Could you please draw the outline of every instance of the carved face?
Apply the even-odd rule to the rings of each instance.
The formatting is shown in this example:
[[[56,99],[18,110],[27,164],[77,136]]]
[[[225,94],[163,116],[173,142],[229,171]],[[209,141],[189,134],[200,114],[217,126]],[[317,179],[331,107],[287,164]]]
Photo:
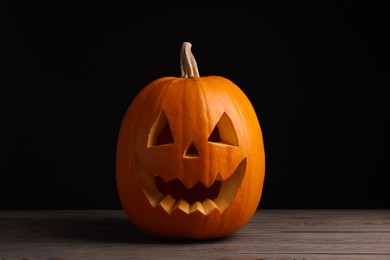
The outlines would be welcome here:
[[[171,78],[161,78],[147,85],[133,101],[123,120],[118,140],[117,161],[117,179],[119,195],[124,209],[133,223],[143,231],[152,235],[167,238],[187,238],[192,239],[215,238],[230,235],[247,223],[256,210],[261,196],[265,169],[263,143],[260,126],[253,108],[244,93],[230,81],[222,77],[210,76],[189,79]]]
[[[187,140],[176,138],[176,145],[166,114],[162,111],[149,131],[147,146],[149,149],[142,155],[155,163],[143,163],[138,153],[136,153],[135,162],[137,177],[152,207],[159,205],[170,214],[175,210],[181,210],[188,214],[198,211],[206,215],[217,209],[221,214],[230,204],[241,184],[246,169],[246,155],[235,156],[239,159],[229,163],[233,153],[241,153],[232,121],[227,114],[223,113],[208,136],[204,135],[194,134],[195,129],[186,129],[190,134]],[[208,161],[211,155],[216,153],[216,160],[224,160],[217,167],[213,167],[213,162]],[[184,130],[180,127],[175,132]],[[193,139],[197,136],[196,140],[192,140],[191,135]],[[179,164],[182,169],[178,170]],[[158,160],[165,157],[163,161]]]

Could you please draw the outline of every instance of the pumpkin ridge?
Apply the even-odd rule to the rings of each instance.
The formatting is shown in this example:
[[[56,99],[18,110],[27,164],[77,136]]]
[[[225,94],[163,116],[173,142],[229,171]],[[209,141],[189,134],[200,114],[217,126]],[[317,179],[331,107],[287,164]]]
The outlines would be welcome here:
[[[200,86],[200,92],[201,96],[200,100],[202,101],[202,108],[207,108],[209,105],[207,100],[205,86],[203,83],[204,83],[204,79],[209,78],[207,77],[201,77],[198,83]],[[207,109],[202,109],[202,111],[205,111],[206,121],[207,122],[211,122],[211,118],[210,111]],[[212,182],[212,178],[214,178],[217,176],[209,176],[208,183]],[[211,172],[212,165],[210,163],[209,166],[207,170],[209,172]],[[207,132],[211,133],[213,129],[212,127],[211,129],[207,129],[206,128]]]

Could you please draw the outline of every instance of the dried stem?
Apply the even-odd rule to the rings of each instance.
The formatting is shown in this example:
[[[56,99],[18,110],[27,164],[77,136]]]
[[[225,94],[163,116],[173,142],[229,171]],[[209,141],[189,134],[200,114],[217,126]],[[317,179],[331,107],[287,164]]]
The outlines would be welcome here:
[[[196,61],[191,51],[192,44],[188,42],[184,42],[181,49],[180,54],[180,61],[181,77],[184,78],[195,77],[199,77],[199,73]]]

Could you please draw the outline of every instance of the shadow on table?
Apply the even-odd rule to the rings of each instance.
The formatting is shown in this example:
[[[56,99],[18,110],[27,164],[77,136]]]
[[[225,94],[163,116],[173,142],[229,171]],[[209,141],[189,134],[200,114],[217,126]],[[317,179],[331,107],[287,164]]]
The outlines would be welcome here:
[[[94,215],[91,211],[91,215],[85,214],[78,215],[76,214],[57,214],[51,217],[33,218],[27,216],[10,220],[6,228],[8,233],[15,236],[24,237],[25,239],[42,240],[55,242],[72,241],[82,240],[84,242],[89,241],[92,243],[110,243],[153,244],[180,244],[205,242],[209,243],[218,242],[232,238],[230,237],[221,239],[196,241],[178,240],[174,241],[155,238],[147,235],[138,230],[134,224],[125,216],[120,214],[111,216],[107,216],[103,214]]]

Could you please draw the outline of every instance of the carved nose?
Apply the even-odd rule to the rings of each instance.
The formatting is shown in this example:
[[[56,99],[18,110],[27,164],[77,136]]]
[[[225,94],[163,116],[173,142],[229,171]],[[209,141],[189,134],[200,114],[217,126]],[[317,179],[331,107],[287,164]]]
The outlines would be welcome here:
[[[197,148],[193,142],[189,144],[186,149],[184,153],[184,158],[196,158],[200,157],[200,154]]]

